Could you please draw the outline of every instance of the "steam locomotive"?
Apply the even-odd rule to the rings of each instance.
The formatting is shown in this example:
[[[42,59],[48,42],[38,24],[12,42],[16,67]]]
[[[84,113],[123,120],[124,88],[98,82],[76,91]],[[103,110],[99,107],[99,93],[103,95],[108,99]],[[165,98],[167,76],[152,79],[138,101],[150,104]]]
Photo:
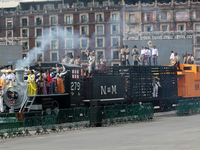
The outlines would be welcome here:
[[[159,106],[162,108],[169,108],[181,98],[187,98],[188,96],[184,93],[183,82],[184,81],[183,76],[189,75],[188,73],[198,69],[197,73],[200,74],[199,70],[199,66],[193,65],[188,66],[180,65],[181,71],[177,71],[175,67],[171,66],[111,66],[98,69],[98,68],[94,70],[92,76],[86,76],[87,68],[69,64],[64,64],[67,71],[63,79],[65,88],[65,93],[61,94],[31,95],[27,95],[28,83],[24,82],[24,70],[20,69],[16,69],[16,75],[17,81],[13,83],[13,86],[6,86],[4,93],[4,101],[9,109],[9,112],[20,111],[18,112],[40,110],[53,110],[76,107],[97,106],[126,103],[127,104],[143,102],[142,103],[150,102],[155,106]],[[153,89],[153,84],[155,77],[158,77],[161,86],[158,91],[158,97],[152,97]],[[41,68],[44,69],[52,68],[56,64],[53,63],[49,64],[42,64]],[[40,70],[39,66],[35,65],[30,68],[31,69]],[[62,64],[58,64],[58,68],[62,66]],[[198,97],[198,95],[193,95],[192,97]],[[195,82],[194,87],[198,88]],[[195,76],[200,78],[200,75]]]

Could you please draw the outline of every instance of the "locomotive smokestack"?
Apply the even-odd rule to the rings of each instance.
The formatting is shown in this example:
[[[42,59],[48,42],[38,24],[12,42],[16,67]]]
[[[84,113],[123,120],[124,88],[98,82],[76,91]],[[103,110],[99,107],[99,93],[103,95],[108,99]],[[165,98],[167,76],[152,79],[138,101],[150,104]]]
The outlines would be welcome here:
[[[16,78],[18,82],[24,82],[24,70],[22,69],[15,69],[16,74]]]

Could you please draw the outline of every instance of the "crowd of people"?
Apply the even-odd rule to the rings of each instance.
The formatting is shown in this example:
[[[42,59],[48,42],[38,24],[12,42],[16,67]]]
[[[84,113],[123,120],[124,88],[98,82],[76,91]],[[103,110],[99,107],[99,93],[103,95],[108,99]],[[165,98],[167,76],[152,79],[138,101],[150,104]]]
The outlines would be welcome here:
[[[154,66],[157,65],[158,50],[157,50],[155,46],[153,48],[149,47],[145,47],[145,49],[142,45],[141,49],[141,53],[139,56],[139,50],[138,50],[136,45],[134,45],[131,55],[133,58],[133,63],[134,65],[138,65],[140,62],[140,65],[151,65],[151,59],[153,62]],[[127,44],[125,47],[124,44],[120,50],[120,54],[119,52],[120,55],[121,65],[130,65],[129,59],[130,53],[130,51]]]
[[[180,65],[179,67],[180,62],[178,54],[175,52],[175,54],[172,50],[171,53],[170,57],[171,65],[177,66],[180,70]],[[181,63],[186,64],[194,64],[194,58],[193,54],[187,54],[187,53],[183,55],[183,62]]]
[[[87,60],[88,64],[86,65],[89,71],[89,72],[91,76],[93,69],[94,71],[96,67],[101,68],[106,65],[106,60],[104,56],[103,55],[99,56],[97,56],[96,58],[95,53],[94,51],[90,52],[88,51],[90,50],[86,49],[84,54],[87,58]],[[67,54],[62,57],[64,57],[62,61],[62,63],[74,64],[80,66],[81,66],[81,60],[83,58],[78,55],[75,60],[72,54],[67,55],[69,54]]]
[[[30,73],[28,77],[29,88],[28,91],[28,95],[46,94],[54,94],[58,93],[60,94],[65,92],[64,82],[63,81],[63,77],[67,72],[63,64],[62,69],[58,69],[57,64],[56,65],[55,69],[54,67],[51,72],[48,70],[40,70],[39,73],[35,74],[34,75],[34,71],[30,71]]]

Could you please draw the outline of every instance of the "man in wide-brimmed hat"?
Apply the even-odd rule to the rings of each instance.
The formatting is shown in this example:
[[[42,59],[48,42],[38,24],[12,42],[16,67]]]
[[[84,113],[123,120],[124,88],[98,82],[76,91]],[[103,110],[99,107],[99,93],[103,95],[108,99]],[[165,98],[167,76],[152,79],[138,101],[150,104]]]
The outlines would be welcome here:
[[[152,92],[153,96],[154,97],[158,97],[158,91],[159,87],[161,87],[159,80],[161,79],[156,76],[154,79],[152,84],[153,88],[153,94]]]
[[[139,52],[136,45],[134,45],[132,52],[133,59],[134,63],[134,65],[138,65],[138,56]]]

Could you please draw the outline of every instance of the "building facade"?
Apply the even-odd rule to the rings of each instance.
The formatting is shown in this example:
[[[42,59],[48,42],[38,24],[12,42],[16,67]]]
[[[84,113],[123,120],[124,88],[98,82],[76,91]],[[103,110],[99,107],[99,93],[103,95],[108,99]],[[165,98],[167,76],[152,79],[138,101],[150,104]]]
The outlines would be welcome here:
[[[62,62],[62,56],[68,53],[74,56],[82,56],[82,64],[87,64],[87,58],[84,54],[85,49],[87,48],[91,51],[95,51],[96,57],[100,58],[103,54],[107,60],[107,65],[120,65],[118,46],[126,44],[126,40],[132,40],[133,42],[139,40],[154,40],[190,38],[192,42],[192,47],[189,51],[194,54],[196,63],[200,63],[200,11],[198,10],[200,3],[191,1],[181,2],[172,1],[164,3],[155,0],[154,2],[148,3],[140,1],[130,5],[120,1],[100,1],[95,3],[84,1],[70,2],[60,1],[28,2],[23,1],[17,6],[12,8],[6,7],[0,11],[0,44],[18,43],[22,43],[23,49],[23,54],[25,55],[35,47],[41,48],[34,53],[34,62],[40,61],[49,63],[51,61],[58,62]]]
[[[37,3],[37,8],[34,4],[32,7],[31,3],[21,3],[20,7],[13,11],[13,10],[6,11],[4,10],[0,12],[0,37],[1,43],[7,44],[8,42],[15,43],[17,39],[22,43],[24,55],[29,55],[29,52],[35,49],[34,57],[31,61],[35,62],[40,61],[48,63],[49,62],[61,62],[64,55],[71,54],[74,56],[82,56],[82,65],[87,63],[87,58],[84,54],[87,47],[90,51],[94,51],[97,58],[99,58],[103,55],[107,60],[108,65],[119,65],[119,54],[117,46],[122,44],[123,40],[123,24],[121,21],[123,16],[120,11],[123,6],[112,3],[103,3],[100,7],[99,3],[95,3],[94,6],[90,7],[90,3],[85,7],[83,3],[62,4],[62,1]],[[31,8],[27,10],[19,10],[27,7],[26,5]],[[21,38],[14,38],[19,37]]]

